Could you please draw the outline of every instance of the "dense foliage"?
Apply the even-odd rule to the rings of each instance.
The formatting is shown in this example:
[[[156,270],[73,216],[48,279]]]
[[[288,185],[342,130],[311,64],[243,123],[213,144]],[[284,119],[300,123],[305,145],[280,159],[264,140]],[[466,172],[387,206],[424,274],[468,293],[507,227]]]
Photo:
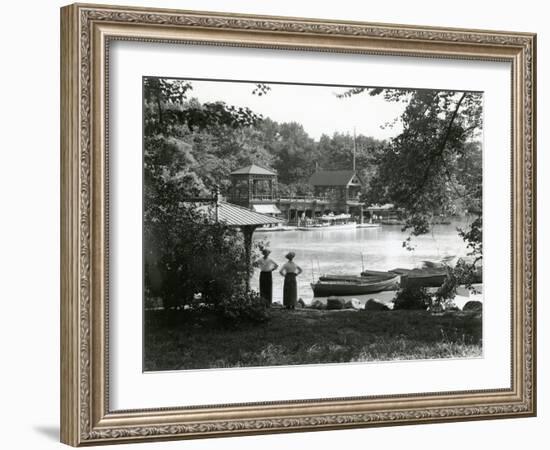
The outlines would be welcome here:
[[[366,91],[371,95],[382,95],[389,101],[407,103],[400,120],[403,131],[391,139],[387,148],[376,161],[377,171],[371,181],[367,195],[368,200],[392,203],[403,210],[406,220],[406,228],[410,228],[415,235],[427,232],[435,215],[451,215],[466,211],[478,214],[481,210],[482,192],[482,154],[479,142],[482,125],[482,98],[481,93],[426,90],[378,89],[353,89],[342,95],[356,95]]]
[[[410,286],[399,290],[393,300],[394,310],[426,310],[431,304],[431,297],[425,288],[416,286]]]
[[[222,298],[216,306],[216,311],[222,324],[232,326],[239,325],[245,323],[259,323],[266,322],[269,318],[269,313],[265,302],[256,291],[249,291],[251,292],[235,294],[231,296]]]
[[[403,131],[391,139],[385,151],[380,153],[375,163],[376,171],[370,182],[365,198],[369,202],[392,203],[401,210],[406,221],[403,229],[409,229],[413,236],[429,232],[434,221],[440,216],[469,213],[477,216],[468,230],[457,230],[469,247],[471,259],[467,261],[463,260],[449,271],[449,275],[438,295],[442,298],[453,298],[459,284],[470,286],[478,274],[482,261],[482,154],[480,142],[482,127],[482,95],[478,92],[466,92],[373,88],[353,88],[344,92],[340,97],[348,97],[365,93],[374,96],[382,95],[387,101],[404,102],[406,106],[399,121]],[[402,243],[406,248],[413,249],[410,236]]]
[[[202,303],[215,304],[225,298],[230,298],[238,293],[245,295],[246,266],[243,238],[238,231],[217,223],[196,204],[184,201],[190,197],[208,194],[211,187],[198,169],[202,167],[195,157],[200,154],[189,141],[189,137],[193,132],[199,136],[204,128],[211,126],[225,126],[233,129],[250,125],[257,117],[249,111],[219,103],[202,105],[192,102],[187,103],[187,92],[192,89],[192,84],[178,80],[170,81],[155,79],[146,79],[144,85],[144,129],[144,270],[146,298],[160,298],[165,308],[191,303],[198,295]]]

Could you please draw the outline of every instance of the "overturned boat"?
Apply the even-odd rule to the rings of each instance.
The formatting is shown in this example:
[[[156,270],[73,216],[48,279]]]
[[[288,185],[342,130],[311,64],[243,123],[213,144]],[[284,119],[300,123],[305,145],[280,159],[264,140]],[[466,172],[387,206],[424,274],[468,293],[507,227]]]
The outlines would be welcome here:
[[[397,268],[390,271],[401,276],[401,288],[436,287],[442,286],[449,273],[456,264],[456,261],[447,260],[443,262],[439,262],[423,261],[421,267],[412,269]],[[478,266],[472,276],[472,283],[482,283],[482,268]]]
[[[427,268],[423,268],[409,269],[397,268],[390,271],[392,273],[398,274],[401,278],[400,285],[401,288],[438,287],[442,286],[447,276],[447,268],[443,267],[433,267]]]

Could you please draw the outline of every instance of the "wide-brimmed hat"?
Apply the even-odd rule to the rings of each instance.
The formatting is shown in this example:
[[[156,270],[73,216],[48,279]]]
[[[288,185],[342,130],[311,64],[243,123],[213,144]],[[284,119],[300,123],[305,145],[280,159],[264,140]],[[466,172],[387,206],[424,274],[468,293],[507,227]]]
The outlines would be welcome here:
[[[295,253],[294,252],[290,252],[288,253],[284,256],[288,259],[293,259],[295,257]]]

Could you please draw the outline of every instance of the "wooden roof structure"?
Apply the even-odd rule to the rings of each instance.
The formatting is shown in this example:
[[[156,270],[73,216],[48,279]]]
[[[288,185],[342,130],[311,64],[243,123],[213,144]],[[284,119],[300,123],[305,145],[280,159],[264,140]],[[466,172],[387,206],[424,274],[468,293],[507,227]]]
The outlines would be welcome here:
[[[220,201],[217,207],[218,209],[218,221],[230,226],[260,226],[265,225],[278,224],[282,222],[281,220],[272,216],[254,211],[250,209],[226,202]]]
[[[210,216],[212,219],[231,227],[242,227],[251,226],[256,227],[266,225],[272,225],[281,223],[281,220],[264,213],[257,212],[248,208],[220,200],[217,203],[213,202],[196,207],[202,212]]]
[[[259,166],[255,164],[251,164],[251,165],[241,168],[231,172],[230,176],[246,176],[255,175],[272,176],[276,176],[278,175],[274,172]]]
[[[359,184],[363,184],[362,183],[355,170],[326,170],[324,171],[317,171],[311,176],[309,180],[309,184],[316,186],[348,186],[355,178]]]

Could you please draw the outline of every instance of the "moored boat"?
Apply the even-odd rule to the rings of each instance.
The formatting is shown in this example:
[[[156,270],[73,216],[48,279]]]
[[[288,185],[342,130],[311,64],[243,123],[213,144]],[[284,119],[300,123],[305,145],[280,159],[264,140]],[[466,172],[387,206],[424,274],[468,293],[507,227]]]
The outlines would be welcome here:
[[[315,297],[323,297],[343,295],[358,295],[374,293],[398,288],[400,276],[396,274],[385,272],[377,272],[369,275],[353,276],[355,275],[327,275],[321,276],[317,282],[311,284]]]
[[[348,223],[332,224],[313,224],[306,226],[301,226],[297,227],[298,230],[303,231],[325,231],[346,230],[353,229],[357,228],[357,224],[354,222],[346,222]]]
[[[337,215],[329,214],[313,219],[305,219],[299,224],[297,229],[303,231],[345,230],[350,229],[354,229],[357,227],[357,223],[351,220],[351,214],[341,214]]]

